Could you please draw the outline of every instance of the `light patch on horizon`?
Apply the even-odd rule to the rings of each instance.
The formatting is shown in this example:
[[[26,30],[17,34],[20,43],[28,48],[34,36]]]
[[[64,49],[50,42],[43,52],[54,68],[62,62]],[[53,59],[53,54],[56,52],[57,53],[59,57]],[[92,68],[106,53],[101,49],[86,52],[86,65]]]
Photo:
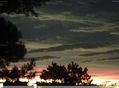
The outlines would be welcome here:
[[[100,82],[110,81],[114,81],[112,80],[119,81],[119,73],[118,75],[119,71],[115,69],[110,69],[110,71],[107,67],[107,69],[103,69],[102,67],[102,69],[100,68],[98,69],[91,69],[89,70],[89,74],[93,75],[92,76],[92,80],[93,78],[94,80],[93,84],[94,83],[97,81],[98,82],[102,81]]]

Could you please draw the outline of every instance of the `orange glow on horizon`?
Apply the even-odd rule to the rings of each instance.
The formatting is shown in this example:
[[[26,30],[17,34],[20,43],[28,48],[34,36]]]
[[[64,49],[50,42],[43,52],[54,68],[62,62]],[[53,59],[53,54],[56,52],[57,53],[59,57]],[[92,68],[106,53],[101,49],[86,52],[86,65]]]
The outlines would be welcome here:
[[[110,71],[112,70],[108,71],[104,70],[100,69],[102,70],[96,69],[90,69],[88,73],[89,73],[90,76],[91,74],[91,79],[93,79],[92,83],[95,84],[101,84],[107,81],[111,81],[116,82],[114,81],[119,81],[119,74],[113,74],[115,73],[119,73],[119,71],[115,70]],[[36,68],[33,70],[38,72],[35,78],[31,79],[24,78],[20,78],[20,81],[25,82],[35,83],[38,82],[52,82],[52,80],[45,80],[41,79],[39,75],[40,75],[40,72],[45,68],[42,69],[40,68]],[[4,80],[0,80],[0,82],[2,81]]]
[[[90,69],[88,73],[89,73],[90,76],[91,74],[91,79],[93,79],[92,83],[97,84],[101,84],[107,81],[119,81],[119,74],[114,75],[114,73],[119,73],[119,71],[115,70],[116,71],[110,71],[112,70],[107,71],[104,69]],[[32,82],[30,83],[43,82],[52,82],[52,80],[44,80],[39,77],[39,72],[36,77],[34,79],[30,80]],[[44,68],[40,69],[42,68],[36,68],[33,70],[40,72],[44,69],[46,68]],[[26,78],[24,79],[20,79],[20,81],[28,81],[28,79]],[[106,74],[109,73],[111,74]],[[92,73],[93,73],[93,74],[92,75]]]

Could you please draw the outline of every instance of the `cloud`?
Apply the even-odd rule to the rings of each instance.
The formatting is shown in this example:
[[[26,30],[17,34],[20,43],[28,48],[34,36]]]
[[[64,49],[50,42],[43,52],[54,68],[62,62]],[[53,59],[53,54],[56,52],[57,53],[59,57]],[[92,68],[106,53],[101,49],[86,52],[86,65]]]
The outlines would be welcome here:
[[[110,61],[119,60],[119,57],[113,57],[109,58],[105,58],[99,59],[95,59],[91,60],[93,59],[81,61],[81,63],[85,63],[94,62],[99,61],[97,62],[102,61]]]
[[[42,57],[38,57],[26,58],[23,60],[21,61],[27,61],[34,58],[34,59],[38,61],[38,60],[42,60],[53,59],[60,59],[60,57],[52,56],[44,56]]]
[[[94,56],[98,55],[107,54],[119,53],[119,49],[114,49],[116,50],[105,51],[107,52],[101,52],[93,53],[83,54],[79,56]]]
[[[94,61],[92,60],[86,60],[82,61],[82,63],[88,63]]]
[[[107,44],[102,44],[98,43],[100,44],[96,43],[97,44],[93,43],[94,44],[86,43],[81,43],[79,44],[74,44],[62,45],[54,47],[46,48],[38,49],[29,51],[28,53],[32,53],[41,52],[46,52],[55,51],[59,51],[70,50],[80,48],[87,48],[85,49],[92,48],[103,47],[109,45]]]
[[[88,44],[89,43],[110,43],[110,44],[118,42],[119,45],[119,35],[117,33],[119,26],[118,27],[118,22],[108,22],[108,20],[112,19],[117,20],[118,17],[116,17],[110,13],[111,15],[108,16],[106,13],[99,13],[101,14],[101,18],[99,21],[99,14],[95,13],[95,14],[91,14],[93,15],[97,16],[95,20],[94,17],[89,16],[92,15],[90,14],[84,15],[83,17],[79,15],[79,16],[70,15],[56,14],[52,14],[42,13],[38,18],[34,19],[27,17],[19,17],[11,18],[7,16],[5,16],[5,18],[10,20],[15,23],[16,23],[17,27],[21,29],[19,30],[22,32],[24,40],[25,39],[37,39],[40,41],[46,41],[50,40],[50,42],[55,43],[59,43],[59,42],[63,44],[76,44],[82,42],[87,42],[87,44],[87,46],[91,46],[91,44]],[[66,12],[68,11],[64,11],[62,12]],[[104,17],[108,17],[108,19],[106,18]],[[50,9],[52,10],[51,7]],[[106,19],[107,21],[104,20]],[[94,45],[97,46],[96,44]],[[57,11],[56,9],[55,11]],[[115,33],[116,31],[116,35]],[[112,17],[114,18],[111,18]],[[52,40],[54,41],[51,41]],[[93,45],[95,44],[92,44]]]
[[[27,40],[29,41],[25,41],[25,45],[27,49],[27,51],[38,49],[43,48],[55,47],[60,45],[62,44],[48,44],[44,43],[46,44],[39,42],[39,40]]]
[[[107,61],[118,60],[119,60],[119,57],[111,57],[113,58],[109,58],[105,59],[106,58],[102,59],[100,60]]]
[[[112,35],[119,35],[119,32],[111,32]]]

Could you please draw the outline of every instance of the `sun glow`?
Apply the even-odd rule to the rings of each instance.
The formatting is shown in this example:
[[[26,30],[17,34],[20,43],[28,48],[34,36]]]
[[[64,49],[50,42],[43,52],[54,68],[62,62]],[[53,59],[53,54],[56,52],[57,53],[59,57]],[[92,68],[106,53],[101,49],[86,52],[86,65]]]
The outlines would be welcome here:
[[[111,80],[104,78],[106,77],[92,77],[93,81],[92,80],[92,84],[101,85],[108,86],[113,85],[117,86],[118,85],[119,87],[119,80],[113,80],[109,79]],[[38,82],[43,82],[50,83],[54,80],[46,80],[42,79],[38,76],[37,75],[34,79],[30,80],[26,79],[28,78],[24,79],[20,79],[20,81],[25,81],[29,83],[27,84],[34,84]],[[57,81],[60,82],[62,81]]]
[[[42,82],[51,83],[53,81],[51,80],[46,80],[42,79],[38,76],[37,76],[33,79],[21,78],[20,81],[23,82],[27,82],[31,83]]]
[[[106,79],[105,77],[100,78],[102,77],[91,77],[93,78],[93,82],[92,83],[97,85],[108,86],[119,86],[119,80],[110,79]]]
[[[92,77],[93,81],[92,80],[92,84],[100,85],[101,86],[108,86],[106,87],[111,86],[115,86],[117,88],[116,86],[119,86],[119,80],[109,80],[103,77]],[[35,83],[39,82],[43,82],[50,83],[54,80],[44,80],[42,79],[38,76],[37,75],[34,79],[20,78],[20,81],[23,82],[28,82],[27,85],[30,86],[37,86],[37,84]],[[0,82],[3,82],[3,80],[0,80]],[[60,82],[59,80],[58,82]],[[4,82],[5,82],[5,81],[4,80]]]

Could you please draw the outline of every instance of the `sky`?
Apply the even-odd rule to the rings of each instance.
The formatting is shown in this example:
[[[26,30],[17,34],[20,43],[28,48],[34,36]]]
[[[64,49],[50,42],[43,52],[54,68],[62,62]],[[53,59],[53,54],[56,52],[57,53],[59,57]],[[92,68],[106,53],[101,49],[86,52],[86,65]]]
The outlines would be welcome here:
[[[89,71],[89,74],[93,76],[91,77],[96,80],[119,80],[119,27],[119,13],[115,11],[109,11],[101,9],[99,10],[95,10],[95,8],[91,7],[90,6],[88,2],[84,3],[87,6],[81,6],[75,1],[79,1],[77,0],[70,0],[66,2],[63,0],[59,2],[51,2],[44,5],[39,8],[36,8],[36,10],[39,14],[39,16],[37,17],[31,16],[27,17],[23,15],[17,15],[13,14],[11,15],[3,14],[4,17],[8,20],[9,20],[15,24],[21,32],[23,36],[23,42],[24,42],[27,49],[27,53],[24,58],[33,58],[37,59],[36,64],[36,68],[42,69],[45,68],[53,62],[55,62],[62,65],[66,65],[71,62],[73,61],[79,64],[79,66],[83,67],[88,67]],[[11,65],[17,64],[17,66],[22,64],[25,63],[25,59],[24,62],[20,61],[20,62],[14,63]]]

